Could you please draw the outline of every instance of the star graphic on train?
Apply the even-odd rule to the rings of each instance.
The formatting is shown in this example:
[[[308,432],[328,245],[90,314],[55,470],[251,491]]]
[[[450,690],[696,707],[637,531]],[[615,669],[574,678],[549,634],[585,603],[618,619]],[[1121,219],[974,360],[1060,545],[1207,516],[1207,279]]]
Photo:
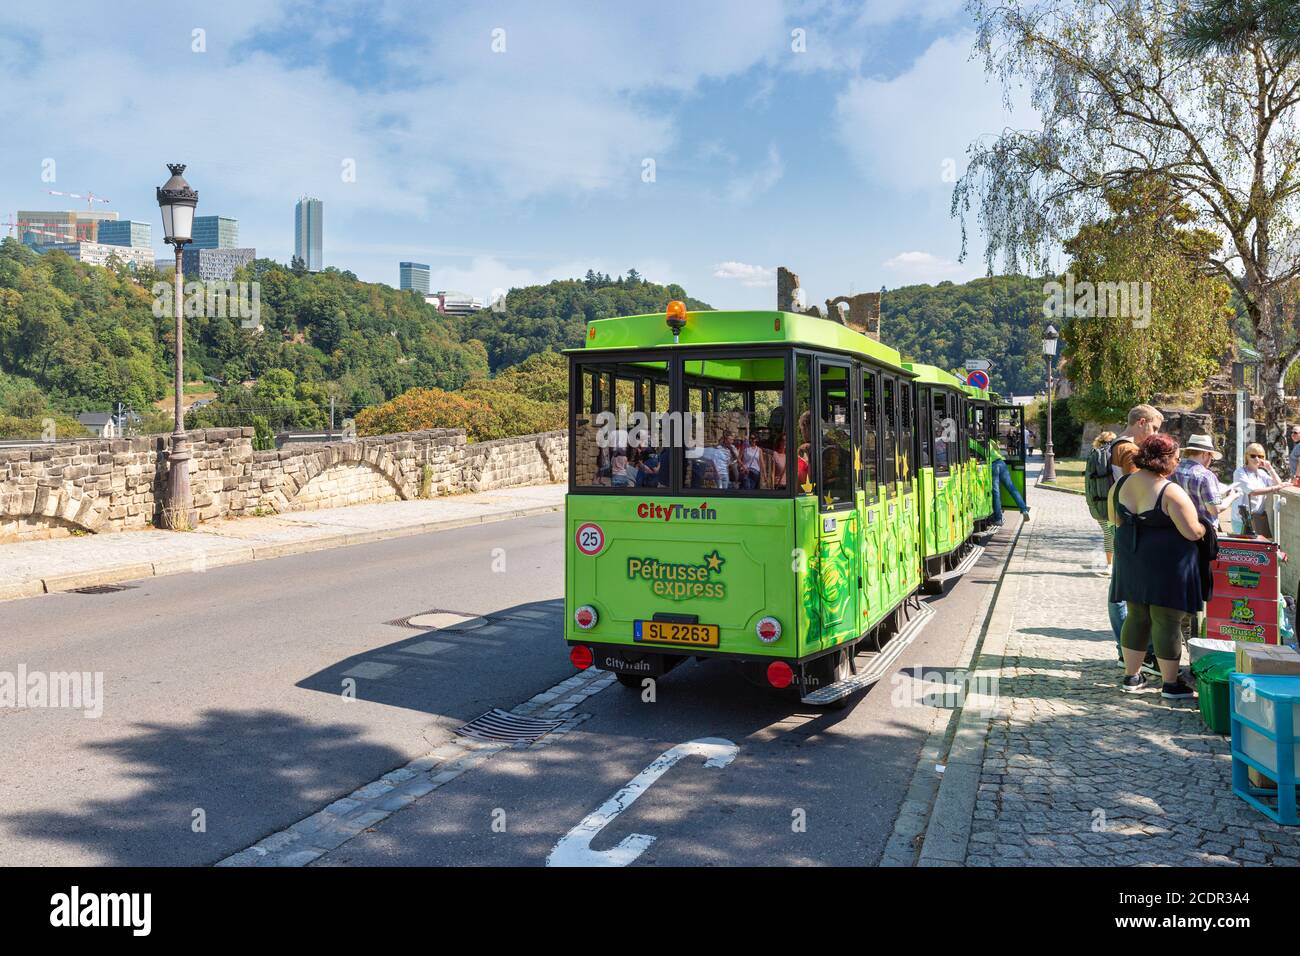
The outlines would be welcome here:
[[[807,494],[811,494],[814,490],[814,484],[810,480],[806,480],[800,487],[802,488],[803,492]]]
[[[720,572],[725,561],[715,547],[712,553],[704,555],[704,560],[708,567],[709,571]]]

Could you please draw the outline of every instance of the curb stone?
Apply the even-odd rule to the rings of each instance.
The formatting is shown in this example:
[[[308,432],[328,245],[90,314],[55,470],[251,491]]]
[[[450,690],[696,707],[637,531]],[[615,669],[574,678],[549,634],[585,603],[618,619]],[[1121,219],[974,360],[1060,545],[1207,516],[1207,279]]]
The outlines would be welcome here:
[[[956,784],[950,783],[951,755],[960,731],[962,709],[956,709],[948,717],[936,712],[933,728],[922,748],[911,782],[879,864],[883,866],[915,866],[923,849],[917,842],[928,838],[927,830],[934,817],[939,795],[945,786],[951,792]],[[972,662],[977,659],[990,618],[990,609],[995,603],[1011,561],[1017,555],[1020,537],[1027,524],[1021,521],[1008,545],[1008,555],[995,586],[989,589],[977,610],[954,667],[969,671]],[[936,774],[936,766],[944,761],[944,754],[950,755],[943,776]],[[919,865],[946,865],[936,859]],[[973,811],[974,789],[972,789],[971,802]],[[978,788],[978,769],[974,784]]]
[[[952,746],[918,858],[918,866],[963,865],[968,850],[988,731],[997,701],[989,701],[981,694],[972,694],[961,706]],[[1024,522],[999,582],[982,638],[973,655],[977,667],[970,676],[985,679],[995,679],[1001,668],[1008,636],[1011,631],[1021,578],[1030,548],[1020,543]],[[1034,533],[1035,524],[1028,533]]]

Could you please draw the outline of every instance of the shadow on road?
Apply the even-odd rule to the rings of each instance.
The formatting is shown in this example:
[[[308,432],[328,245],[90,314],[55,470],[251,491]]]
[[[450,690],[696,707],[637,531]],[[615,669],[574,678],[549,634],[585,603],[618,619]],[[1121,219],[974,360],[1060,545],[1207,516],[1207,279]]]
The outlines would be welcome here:
[[[5,822],[16,833],[43,843],[59,842],[89,851],[105,865],[188,865],[212,863],[352,790],[358,783],[358,768],[390,768],[405,759],[395,749],[358,740],[358,728],[347,724],[309,722],[279,711],[238,712],[208,709],[195,724],[136,724],[129,738],[91,745],[87,748],[109,756],[122,768],[121,796],[86,798],[77,811],[26,812],[5,816]],[[207,832],[195,832],[195,819],[201,819]],[[0,864],[7,862],[0,848]]]

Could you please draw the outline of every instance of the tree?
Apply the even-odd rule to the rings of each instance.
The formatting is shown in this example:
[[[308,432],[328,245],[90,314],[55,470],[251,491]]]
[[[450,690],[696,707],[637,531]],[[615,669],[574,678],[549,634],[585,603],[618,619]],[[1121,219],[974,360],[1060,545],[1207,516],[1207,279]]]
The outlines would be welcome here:
[[[1176,393],[1197,388],[1217,369],[1222,355],[1231,347],[1231,289],[1203,264],[1219,245],[1219,237],[1205,230],[1186,227],[1193,215],[1164,179],[1151,178],[1130,189],[1109,190],[1106,198],[1111,215],[1097,223],[1085,225],[1064,246],[1072,258],[1068,275],[1091,295],[1082,315],[1075,312],[1076,302],[1063,322],[1064,353],[1075,394],[1076,414],[1097,421],[1117,421],[1134,405],[1159,393]],[[1126,277],[1135,272],[1149,277],[1149,286],[1128,287]],[[1129,309],[1111,309],[1116,302],[1129,304]]]
[[[1175,47],[1188,56],[1200,56],[1213,53],[1240,53],[1246,51],[1254,39],[1271,39],[1277,51],[1294,55],[1300,52],[1300,19],[1295,16],[1294,0],[1204,0],[1194,5],[1181,22]]]
[[[1084,223],[1105,218],[1105,195],[1159,173],[1193,213],[1195,224],[1218,233],[1222,242],[1204,258],[1234,289],[1243,304],[1261,359],[1267,440],[1277,457],[1286,454],[1281,387],[1287,369],[1300,355],[1290,309],[1292,283],[1300,276],[1300,240],[1295,229],[1300,209],[1300,147],[1296,108],[1300,101],[1300,64],[1293,44],[1256,26],[1239,32],[1204,55],[1188,55],[1199,17],[1233,5],[1185,0],[1066,0],[1048,5],[1027,0],[969,0],[977,26],[977,49],[1008,90],[1015,83],[1027,85],[1042,122],[1041,131],[1010,130],[971,145],[969,166],[954,188],[952,212],[962,220],[963,258],[966,253],[967,219],[974,203],[986,234],[985,261],[991,273],[997,262],[1014,271],[1022,260],[1045,269],[1052,248]]]

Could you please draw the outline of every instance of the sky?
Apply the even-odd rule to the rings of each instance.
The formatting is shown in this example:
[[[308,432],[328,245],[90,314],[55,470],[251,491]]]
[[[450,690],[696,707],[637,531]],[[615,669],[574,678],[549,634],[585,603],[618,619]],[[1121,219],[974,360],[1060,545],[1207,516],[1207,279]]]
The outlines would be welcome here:
[[[396,287],[400,260],[429,263],[434,289],[463,290],[487,299],[496,291],[599,271],[617,275],[634,268],[651,281],[676,282],[717,308],[774,308],[776,265],[799,272],[807,301],[921,282],[962,281],[984,274],[978,236],[961,264],[959,223],[948,215],[952,189],[971,142],[1006,128],[1038,125],[1020,90],[1007,97],[972,55],[972,25],[959,0],[764,0],[633,3],[236,0],[114,3],[11,0],[0,6],[0,220],[22,209],[85,208],[45,191],[92,192],[111,201],[95,207],[152,223],[158,257],[167,256],[153,188],[167,180],[166,162],[184,162],[199,199],[198,213],[238,218],[241,244],[285,263],[293,253],[293,205],[302,194],[324,201],[324,263]]]

